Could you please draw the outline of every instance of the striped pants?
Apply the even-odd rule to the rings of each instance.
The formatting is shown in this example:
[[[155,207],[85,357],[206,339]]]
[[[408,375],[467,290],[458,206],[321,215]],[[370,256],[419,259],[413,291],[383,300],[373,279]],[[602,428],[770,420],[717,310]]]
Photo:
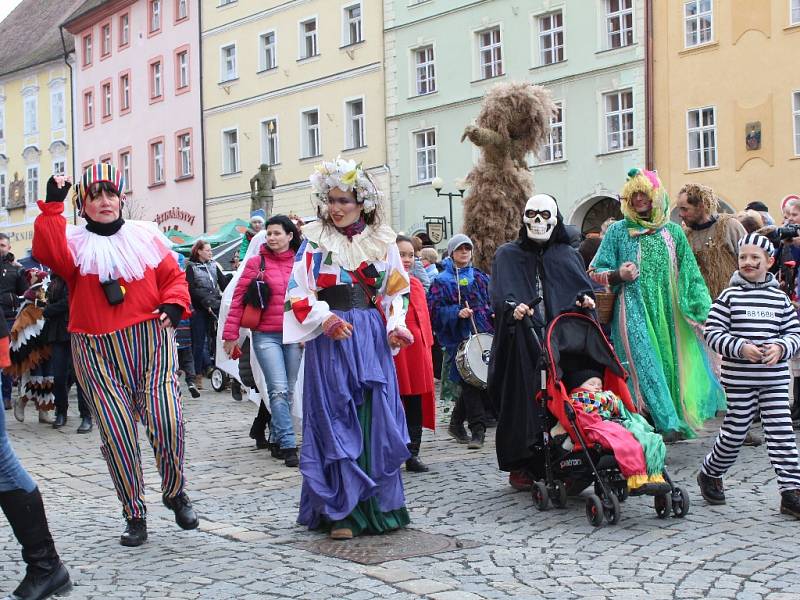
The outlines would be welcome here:
[[[172,330],[161,330],[157,320],[149,320],[115,332],[100,335],[72,334],[71,338],[77,378],[90,401],[102,439],[102,450],[126,518],[146,518],[144,485],[137,431],[137,420],[143,423],[155,454],[156,464],[162,479],[162,493],[172,498],[184,490],[184,430],[179,383],[176,372],[177,348]]]
[[[771,387],[751,388],[730,386],[726,388],[728,408],[722,425],[711,452],[705,457],[701,470],[707,475],[714,477],[722,477],[734,463],[752,422],[759,409],[765,435],[769,458],[778,477],[778,487],[781,492],[794,489],[800,489],[800,466],[798,462],[798,452],[788,404],[788,388],[785,384]]]

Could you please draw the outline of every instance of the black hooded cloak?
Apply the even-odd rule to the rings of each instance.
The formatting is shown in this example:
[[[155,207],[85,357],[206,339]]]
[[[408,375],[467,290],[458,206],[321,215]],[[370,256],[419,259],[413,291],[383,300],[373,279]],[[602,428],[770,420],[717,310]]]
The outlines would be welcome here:
[[[594,297],[592,284],[586,273],[581,255],[570,244],[570,237],[559,212],[557,223],[549,240],[541,245],[528,239],[526,227],[522,226],[518,239],[499,247],[493,260],[490,294],[495,316],[495,332],[489,369],[488,393],[499,415],[496,436],[496,446],[499,468],[504,471],[528,470],[538,476],[543,475],[543,464],[534,447],[541,444],[543,426],[540,406],[535,397],[541,387],[540,342],[546,324],[562,312],[575,309],[578,296],[582,294]],[[513,316],[513,304],[530,304],[541,294],[543,301],[535,310],[533,319],[536,335],[530,329],[528,320],[517,321]],[[543,290],[537,291],[537,273]]]

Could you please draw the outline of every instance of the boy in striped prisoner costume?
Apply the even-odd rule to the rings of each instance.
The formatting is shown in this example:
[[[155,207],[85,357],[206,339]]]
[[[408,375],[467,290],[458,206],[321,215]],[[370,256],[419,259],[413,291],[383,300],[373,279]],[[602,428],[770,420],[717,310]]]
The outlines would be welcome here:
[[[124,201],[125,178],[111,165],[99,163],[88,168],[76,188],[75,203],[80,215],[86,219],[86,226],[69,226],[63,216],[65,199],[71,183],[63,177],[48,179],[46,201],[38,204],[42,212],[34,222],[33,254],[65,280],[69,289],[69,324],[76,374],[91,403],[102,439],[102,448],[127,524],[119,542],[125,546],[138,546],[147,539],[145,495],[136,423],[142,421],[155,454],[156,464],[161,475],[163,503],[174,512],[177,524],[184,529],[196,529],[199,520],[184,490],[184,428],[176,369],[177,355],[174,328],[187,313],[190,301],[186,280],[171,251],[170,244],[154,223],[123,220],[121,212]]]
[[[800,518],[800,468],[788,401],[789,368],[788,359],[800,349],[800,324],[796,311],[768,269],[774,262],[772,245],[767,238],[752,232],[739,241],[738,270],[734,273],[729,285],[713,303],[705,327],[705,338],[711,348],[722,356],[721,381],[727,392],[728,410],[711,452],[705,457],[697,478],[703,497],[711,504],[725,504],[722,477],[734,463],[755,415],[760,410],[770,460],[777,475],[781,499],[780,512]]]

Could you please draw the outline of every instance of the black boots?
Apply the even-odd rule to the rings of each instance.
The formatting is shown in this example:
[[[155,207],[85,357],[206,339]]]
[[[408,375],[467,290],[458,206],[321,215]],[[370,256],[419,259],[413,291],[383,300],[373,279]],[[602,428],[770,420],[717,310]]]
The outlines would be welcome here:
[[[722,505],[726,503],[722,478],[712,477],[700,471],[697,477],[697,481],[700,488],[701,494],[708,503],[714,505]]]
[[[783,514],[787,514],[795,517],[796,518],[800,518],[800,490],[796,489],[781,492],[781,497],[780,512]]]
[[[193,398],[199,398],[201,394],[197,387],[195,383],[192,379],[187,378],[187,388]]]
[[[262,399],[259,405],[258,415],[254,419],[249,433],[249,437],[255,440],[257,449],[266,449],[270,447],[266,437],[266,433],[267,427],[271,421],[271,416]]]
[[[11,600],[42,600],[54,594],[70,590],[72,586],[68,571],[61,561],[55,547],[49,530],[40,492],[37,487],[30,493],[20,490],[0,492],[0,504],[22,548],[22,556],[27,566],[25,577],[11,596]]]
[[[448,434],[461,444],[465,444],[469,443],[470,439],[463,424],[465,419],[465,412],[463,406],[463,401],[460,397],[455,401],[448,429]]]
[[[419,459],[419,453],[421,444],[422,430],[422,426],[416,426],[408,425],[408,429],[410,440],[408,446],[411,456],[405,463],[407,472],[428,472],[430,468]]]
[[[280,450],[281,457],[283,458],[284,462],[287,467],[299,467],[299,460],[296,448],[286,448]]]
[[[81,423],[77,429],[77,434],[87,434],[92,431],[93,425],[91,417],[82,417]]]
[[[468,449],[479,449],[483,448],[485,437],[485,433],[486,429],[485,425],[478,423],[480,424],[471,425],[472,436],[467,446]]]
[[[52,425],[53,429],[59,429],[64,426],[67,422],[67,414],[58,412]]]
[[[137,547],[143,544],[147,539],[147,531],[146,520],[142,518],[126,519],[126,529],[120,537],[120,544],[127,547]]]
[[[199,524],[199,519],[186,493],[184,492],[174,497],[162,496],[163,504],[175,513],[175,521],[183,530],[191,530],[197,528]]]

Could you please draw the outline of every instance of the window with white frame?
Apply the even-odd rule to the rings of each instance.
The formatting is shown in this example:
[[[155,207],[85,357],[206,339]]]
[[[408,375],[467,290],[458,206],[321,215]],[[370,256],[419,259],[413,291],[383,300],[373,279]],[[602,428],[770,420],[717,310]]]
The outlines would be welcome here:
[[[606,151],[611,152],[634,147],[634,132],[633,125],[634,119],[633,96],[632,90],[623,90],[602,95],[605,115]]]
[[[54,175],[66,175],[66,165],[64,159],[58,159],[53,162],[52,173]]]
[[[305,111],[301,115],[302,131],[302,154],[301,158],[306,158],[316,156],[320,154],[320,140],[319,111],[316,109]]]
[[[416,183],[423,183],[429,182],[435,178],[437,173],[437,163],[436,134],[434,128],[414,133],[416,161]]]
[[[110,22],[106,24],[101,27],[101,55],[106,56],[110,55],[111,51],[111,27]]]
[[[800,0],[791,0],[790,7],[790,24],[795,25],[800,24]]]
[[[550,126],[547,139],[539,154],[539,163],[546,163],[564,160],[564,114],[562,102],[556,102],[556,111],[550,122]]]
[[[130,18],[128,13],[124,13],[126,14],[121,15],[119,20],[120,28],[120,41],[119,39],[120,46],[127,46],[129,43],[129,36]]]
[[[793,94],[793,113],[794,135],[794,152],[796,156],[800,156],[800,91],[795,91]]]
[[[273,118],[261,122],[262,146],[262,163],[270,165],[276,165],[279,161],[279,149],[278,126],[277,119]]]
[[[423,95],[435,92],[436,88],[434,53],[434,49],[432,45],[428,45],[414,50],[415,71],[416,79],[416,91],[417,95]]]
[[[102,85],[102,116],[107,118],[111,116],[112,110],[112,98],[111,96],[112,92],[110,83],[106,83]]]
[[[122,174],[124,178],[125,192],[130,192],[132,188],[131,187],[131,155],[129,151],[124,152],[120,153],[120,167]]]
[[[7,175],[5,171],[0,171],[0,208],[7,208],[7,181],[6,179]]]
[[[192,175],[191,161],[191,135],[188,133],[184,133],[178,136],[178,150],[180,161],[180,168],[179,177],[185,177]]]
[[[183,88],[189,86],[189,57],[188,50],[185,50],[177,54],[178,70],[178,88]]]
[[[51,99],[51,128],[54,130],[62,129],[65,125],[65,103],[64,105],[65,96],[64,89],[60,87],[51,92],[50,101]],[[0,139],[3,137],[0,133]]]
[[[346,107],[347,149],[361,148],[366,145],[365,134],[364,100],[361,98],[346,102]]]
[[[92,64],[92,36],[93,35],[89,34],[83,37],[83,66],[88,66]]]
[[[24,134],[27,135],[35,134],[38,130],[37,124],[38,114],[37,98],[36,95],[29,95],[24,98]]]
[[[362,32],[362,7],[360,2],[343,8],[343,45],[351,45],[363,41]]]
[[[188,0],[177,0],[176,13],[176,19],[179,20],[186,18],[188,15]]]
[[[540,65],[548,65],[564,61],[564,40],[563,15],[561,11],[558,11],[538,17],[539,29]]]
[[[276,45],[276,33],[273,31],[262,34],[260,37],[260,70],[266,70],[272,69],[277,66]]]
[[[223,174],[232,174],[239,172],[238,131],[237,129],[223,131]]]
[[[502,48],[500,27],[498,26],[477,33],[479,57],[480,78],[485,79],[499,76],[503,74],[502,55]]]
[[[219,0],[218,6],[224,6],[235,3],[238,0]]]
[[[84,126],[89,127],[93,125],[94,116],[93,91],[89,91],[84,93]]]
[[[633,0],[605,0],[606,4],[607,46],[610,49],[633,45]]]
[[[703,107],[687,111],[687,135],[688,163],[689,169],[700,169],[713,167],[717,166],[716,123],[715,107]]]
[[[39,167],[36,165],[34,166],[27,166],[27,172],[26,201],[28,204],[32,204],[36,202],[38,198]]]
[[[317,22],[316,18],[313,18],[300,23],[300,58],[302,59],[317,56],[318,54]]]
[[[157,98],[162,96],[162,66],[160,61],[151,63],[151,98]]]
[[[236,44],[230,44],[220,48],[220,80],[221,82],[232,80],[237,78],[237,67]]]
[[[151,164],[151,175],[152,177],[151,184],[165,183],[164,156],[164,145],[163,141],[153,142],[150,146]]]
[[[684,4],[684,15],[685,45],[687,48],[711,42],[713,37],[713,7],[712,0],[686,0]]]
[[[161,0],[150,0],[150,8],[149,31],[152,33],[157,31],[161,29]]]
[[[126,73],[120,76],[120,111],[127,111],[130,107],[130,75]]]

